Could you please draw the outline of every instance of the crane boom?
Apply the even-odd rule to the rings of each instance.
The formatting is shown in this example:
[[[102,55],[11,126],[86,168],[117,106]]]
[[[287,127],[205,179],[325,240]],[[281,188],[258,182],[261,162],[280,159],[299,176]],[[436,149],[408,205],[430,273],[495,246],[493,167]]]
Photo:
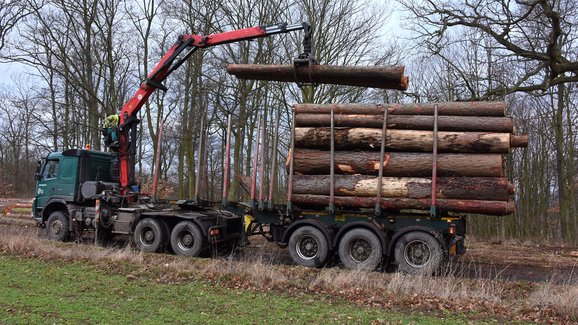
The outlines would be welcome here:
[[[135,175],[136,140],[136,126],[138,122],[136,115],[156,89],[168,90],[162,83],[170,74],[184,63],[197,49],[269,36],[277,34],[300,30],[304,30],[309,34],[311,29],[307,23],[293,24],[282,23],[268,26],[258,26],[204,36],[192,34],[187,34],[179,36],[176,42],[165,54],[136,92],[123,107],[119,115],[119,141],[118,145],[119,161],[119,181],[122,191],[126,192],[130,186],[136,184]],[[304,37],[309,38],[310,34]]]

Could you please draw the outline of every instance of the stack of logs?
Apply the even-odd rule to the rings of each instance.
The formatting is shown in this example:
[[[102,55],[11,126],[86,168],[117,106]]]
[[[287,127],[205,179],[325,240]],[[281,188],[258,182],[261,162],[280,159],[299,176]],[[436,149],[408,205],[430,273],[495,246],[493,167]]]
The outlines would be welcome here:
[[[437,158],[436,205],[440,210],[495,215],[505,215],[514,212],[514,204],[511,198],[515,188],[504,178],[503,155],[509,153],[511,147],[523,147],[527,145],[527,136],[514,136],[512,119],[505,117],[505,106],[503,102],[437,103],[438,119],[434,119],[434,104],[385,105],[339,104],[324,105],[300,104],[294,106],[295,119],[293,159],[293,172],[291,201],[299,206],[329,206],[331,189],[330,165],[332,160],[334,169],[333,186],[334,194],[333,203],[336,207],[351,208],[374,208],[377,201],[380,168],[383,174],[379,205],[384,209],[429,209],[432,204],[432,181],[434,120],[437,120]],[[408,77],[404,75],[404,66],[373,66],[369,67],[318,65],[229,65],[226,71],[240,79],[244,79],[331,84],[404,90],[408,87]],[[385,154],[381,163],[382,130],[386,118]],[[334,158],[330,158],[332,111],[334,128]]]
[[[379,205],[384,209],[429,209],[432,202],[432,186],[434,105],[437,105],[437,184],[436,197],[438,210],[493,215],[506,215],[514,212],[515,207],[512,197],[515,187],[504,177],[503,154],[510,153],[510,148],[527,146],[528,138],[524,135],[513,135],[513,121],[505,115],[505,104],[501,102],[456,102],[454,103],[375,105],[357,104],[297,104],[292,108],[295,114],[294,148],[289,159],[293,159],[292,202],[298,206],[328,206],[330,201],[331,123],[333,111],[334,136],[334,206],[345,208],[374,208],[377,201],[378,174],[381,167],[383,175]],[[380,154],[384,119],[386,119],[385,153],[381,164]]]

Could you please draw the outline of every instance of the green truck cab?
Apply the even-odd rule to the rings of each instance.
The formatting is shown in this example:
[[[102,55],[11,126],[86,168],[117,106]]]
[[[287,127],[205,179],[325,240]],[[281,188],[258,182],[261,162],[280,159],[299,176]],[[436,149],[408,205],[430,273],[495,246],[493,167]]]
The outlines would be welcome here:
[[[54,229],[57,234],[63,235],[72,230],[72,210],[94,209],[95,198],[83,196],[82,185],[86,182],[102,182],[111,183],[115,181],[112,176],[111,167],[115,158],[113,154],[104,152],[80,149],[74,149],[61,152],[53,152],[39,162],[36,174],[36,186],[32,209],[32,216],[39,226],[45,227],[48,223],[51,227],[58,227],[63,229]]]

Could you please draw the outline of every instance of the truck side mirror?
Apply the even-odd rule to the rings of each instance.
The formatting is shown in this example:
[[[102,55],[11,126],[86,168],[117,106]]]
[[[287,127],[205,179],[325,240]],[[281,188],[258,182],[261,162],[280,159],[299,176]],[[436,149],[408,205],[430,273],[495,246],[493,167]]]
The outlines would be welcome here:
[[[42,165],[42,160],[38,160],[36,169],[35,176],[34,175],[35,180],[39,180],[41,179],[41,175],[40,173]]]

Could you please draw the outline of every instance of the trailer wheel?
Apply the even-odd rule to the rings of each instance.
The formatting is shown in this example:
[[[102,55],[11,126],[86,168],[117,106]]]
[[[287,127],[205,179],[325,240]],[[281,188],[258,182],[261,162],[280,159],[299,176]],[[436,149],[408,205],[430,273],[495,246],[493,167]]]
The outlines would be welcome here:
[[[341,238],[338,249],[338,253],[341,261],[347,269],[361,269],[371,271],[378,267],[382,260],[383,251],[381,243],[378,237],[370,230],[361,228],[357,228],[349,231]]]
[[[309,267],[321,267],[325,262],[329,252],[327,240],[321,231],[312,226],[303,226],[294,231],[289,240],[288,247],[290,256],[296,264]]]
[[[140,251],[148,253],[160,252],[167,240],[168,234],[166,231],[166,227],[162,224],[164,221],[151,218],[146,218],[139,221],[134,230],[134,238],[135,244]]]
[[[202,252],[204,239],[201,231],[192,221],[181,221],[173,228],[170,240],[171,246],[175,254],[178,255],[193,257],[197,256]]]
[[[427,233],[418,231],[414,231],[402,235],[397,242],[395,248],[395,259],[398,264],[399,270],[404,273],[413,274],[431,275],[438,272],[442,263],[443,255],[442,248],[439,242],[431,235]]]
[[[55,211],[50,214],[46,225],[47,231],[47,235],[50,240],[61,241],[63,242],[67,240],[69,236],[69,222],[68,218],[64,212],[60,211]]]

